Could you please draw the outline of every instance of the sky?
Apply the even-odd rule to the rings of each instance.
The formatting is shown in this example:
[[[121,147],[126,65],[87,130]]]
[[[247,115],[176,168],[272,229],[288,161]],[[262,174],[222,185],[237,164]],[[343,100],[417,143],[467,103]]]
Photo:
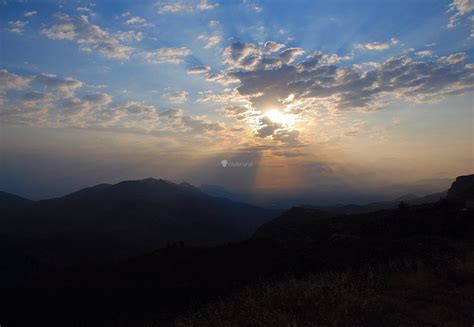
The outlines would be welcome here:
[[[346,190],[375,189],[422,180],[445,179],[473,172],[474,0],[344,1],[163,0],[133,1],[28,1],[0,0],[0,190],[38,199],[61,195],[93,184],[151,177],[195,184],[215,184],[231,189],[292,190],[323,190],[328,187]]]

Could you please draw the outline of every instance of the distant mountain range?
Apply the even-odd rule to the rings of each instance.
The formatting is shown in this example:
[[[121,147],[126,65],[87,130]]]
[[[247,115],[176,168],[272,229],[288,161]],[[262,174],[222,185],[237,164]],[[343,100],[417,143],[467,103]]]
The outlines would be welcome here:
[[[4,192],[0,192],[0,208],[3,213],[0,219],[0,251],[11,256],[15,253],[25,257],[31,257],[31,261],[39,264],[70,264],[126,258],[169,245],[195,245],[206,246],[243,240],[251,236],[257,227],[278,215],[279,211],[269,210],[246,204],[211,196],[187,183],[176,184],[169,181],[150,178],[144,180],[126,181],[114,185],[103,184],[83,189],[62,197],[48,200],[32,201]]]
[[[454,180],[453,178],[422,180],[410,183],[405,183],[393,184],[376,187],[372,186],[354,185],[345,184],[344,181],[331,185],[319,186],[314,188],[296,189],[291,191],[274,189],[254,189],[250,190],[242,189],[229,189],[218,185],[204,184],[200,186],[201,190],[211,195],[222,197],[263,207],[285,209],[306,204],[321,207],[339,207],[342,205],[355,205],[364,206],[368,203],[375,204],[385,204],[399,200],[410,200],[415,204],[417,200],[423,202],[431,199],[422,199],[428,194],[432,194],[436,198],[438,192],[445,193]]]

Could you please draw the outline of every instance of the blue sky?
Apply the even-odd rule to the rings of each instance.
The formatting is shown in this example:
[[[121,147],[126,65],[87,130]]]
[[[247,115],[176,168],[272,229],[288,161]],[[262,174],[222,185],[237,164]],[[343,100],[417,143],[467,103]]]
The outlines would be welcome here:
[[[152,176],[202,183],[211,182],[229,187],[294,188],[338,183],[342,179],[358,184],[380,185],[402,180],[449,177],[472,171],[472,99],[474,84],[474,4],[473,0],[421,1],[199,1],[23,1],[3,0],[0,4],[0,83],[2,174],[0,188],[33,196],[47,195],[45,181],[64,176],[53,176],[41,167],[37,169],[38,186],[27,181],[24,171],[32,168],[23,161],[34,161],[40,155],[45,165],[58,166],[69,160],[83,162],[84,170],[63,173],[75,175],[73,183],[54,182],[59,193],[97,182]],[[253,169],[218,171],[221,158],[256,162]],[[69,154],[71,147],[83,150]]]

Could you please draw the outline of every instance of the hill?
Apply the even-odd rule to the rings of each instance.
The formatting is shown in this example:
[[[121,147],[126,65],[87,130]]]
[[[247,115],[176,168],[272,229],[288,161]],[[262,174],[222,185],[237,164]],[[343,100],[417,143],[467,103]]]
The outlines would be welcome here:
[[[242,240],[251,236],[258,226],[276,216],[278,212],[207,195],[191,185],[186,183],[176,184],[169,181],[150,178],[144,180],[126,181],[113,185],[103,184],[84,189],[59,198],[34,202],[3,193],[0,199],[0,204],[11,209],[0,220],[0,235],[2,239],[2,252],[19,252],[34,259],[36,263],[56,266],[89,262],[100,262],[133,257],[174,243],[205,246]]]

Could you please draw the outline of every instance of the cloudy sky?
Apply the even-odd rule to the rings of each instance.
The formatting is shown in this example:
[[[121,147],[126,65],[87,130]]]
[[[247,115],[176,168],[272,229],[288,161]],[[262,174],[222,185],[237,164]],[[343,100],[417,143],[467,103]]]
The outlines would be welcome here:
[[[197,184],[218,184],[228,188],[299,189],[342,185],[355,188],[451,177],[473,172],[474,0],[348,1],[209,0],[143,1],[27,1],[1,0],[0,8],[0,189],[35,198],[58,195],[89,185],[151,176]],[[222,167],[221,160],[227,160],[228,166]]]

